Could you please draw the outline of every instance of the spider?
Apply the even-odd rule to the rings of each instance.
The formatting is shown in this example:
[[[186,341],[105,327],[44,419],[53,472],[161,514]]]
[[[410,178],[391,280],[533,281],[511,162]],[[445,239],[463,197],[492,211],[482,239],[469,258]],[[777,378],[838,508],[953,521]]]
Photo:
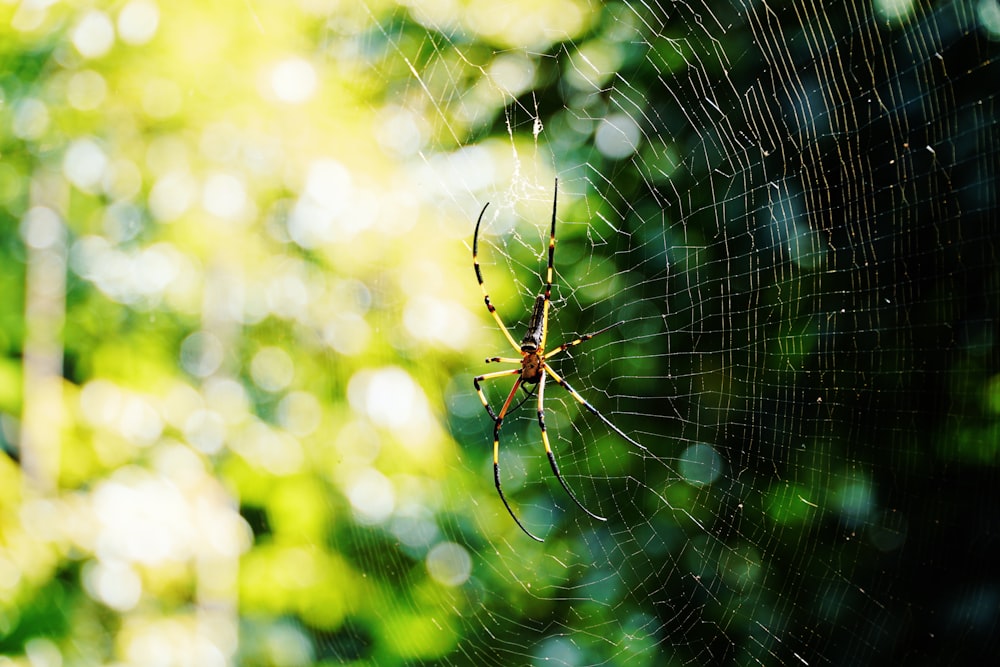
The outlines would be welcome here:
[[[607,520],[584,507],[562,477],[549,441],[544,418],[544,390],[546,378],[550,378],[569,393],[576,401],[628,442],[641,448],[645,448],[620,430],[585,399],[560,375],[552,369],[549,360],[569,348],[583,343],[624,323],[621,321],[592,333],[587,334],[546,351],[546,342],[553,276],[558,188],[558,178],[555,183],[546,275],[544,292],[537,296],[527,327],[527,331],[518,345],[491,301],[484,282],[478,259],[478,235],[481,222],[489,203],[484,206],[477,220],[472,248],[475,273],[483,293],[485,305],[510,344],[521,357],[494,357],[486,359],[485,363],[501,363],[518,364],[518,368],[484,374],[474,378],[474,387],[485,409],[494,423],[493,464],[495,485],[501,500],[513,519],[525,534],[539,542],[544,541],[526,529],[512,510],[502,490],[499,468],[499,438],[501,426],[519,387],[537,387],[537,419],[544,448],[554,475],[573,502],[589,516],[600,521]],[[481,383],[509,376],[518,376],[498,415],[491,406],[483,393]]]

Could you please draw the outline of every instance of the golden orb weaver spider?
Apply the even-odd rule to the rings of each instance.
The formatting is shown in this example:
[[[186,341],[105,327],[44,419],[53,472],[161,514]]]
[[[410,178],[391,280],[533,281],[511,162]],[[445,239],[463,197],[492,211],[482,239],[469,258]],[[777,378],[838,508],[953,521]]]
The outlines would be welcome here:
[[[524,533],[538,542],[544,541],[526,529],[514,513],[502,491],[499,467],[499,436],[501,427],[519,386],[537,385],[537,419],[545,451],[554,475],[574,503],[588,515],[601,522],[607,519],[592,512],[582,505],[563,478],[550,445],[544,418],[544,389],[546,377],[550,377],[580,404],[628,442],[645,450],[643,446],[625,434],[569,385],[566,380],[553,370],[547,361],[562,352],[624,323],[621,321],[599,330],[585,335],[546,351],[546,342],[553,276],[558,188],[558,179],[556,179],[548,251],[548,260],[544,292],[536,298],[525,336],[518,345],[492,304],[483,279],[478,259],[478,235],[481,222],[489,203],[484,206],[477,220],[472,248],[475,273],[483,293],[485,305],[510,344],[521,356],[517,358],[495,357],[485,359],[486,363],[503,363],[518,364],[518,368],[484,374],[474,378],[474,387],[485,409],[494,423],[493,464],[495,485],[501,500],[511,516]],[[481,382],[518,375],[498,415],[491,407],[482,390]]]

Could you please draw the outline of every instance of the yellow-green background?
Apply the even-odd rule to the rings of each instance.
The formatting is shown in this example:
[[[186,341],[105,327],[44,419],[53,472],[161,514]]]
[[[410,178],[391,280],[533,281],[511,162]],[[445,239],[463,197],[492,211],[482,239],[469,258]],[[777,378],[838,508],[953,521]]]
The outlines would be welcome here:
[[[617,664],[883,664],[976,657],[996,645],[998,388],[996,207],[997,3],[764,3],[432,2],[239,1],[16,2],[0,1],[0,445],[0,665]],[[624,320],[624,325],[562,363],[571,382],[649,450],[635,450],[549,385],[549,429],[570,483],[606,524],[583,517],[549,476],[529,402],[509,421],[503,480],[519,516],[548,541],[535,545],[511,521],[492,488],[491,424],[470,387],[486,356],[511,353],[485,310],[471,267],[471,225],[487,200],[482,259],[492,297],[509,323],[523,326],[540,283],[554,178],[561,177],[553,341]]]

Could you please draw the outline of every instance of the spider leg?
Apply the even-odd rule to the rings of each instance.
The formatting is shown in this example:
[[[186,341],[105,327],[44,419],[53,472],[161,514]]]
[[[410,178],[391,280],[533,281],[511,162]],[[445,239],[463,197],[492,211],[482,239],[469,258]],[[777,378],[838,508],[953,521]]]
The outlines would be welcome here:
[[[499,467],[499,433],[505,416],[511,403],[513,398],[522,382],[519,377],[514,384],[500,412],[499,416],[495,417],[494,424],[494,445],[493,452],[494,464],[493,462],[495,485],[498,493],[504,505],[511,516],[524,533],[533,539],[539,542],[543,542],[543,540],[532,533],[522,524],[513,511],[505,497],[501,485],[501,481]],[[520,373],[520,369],[516,369],[516,373]]]
[[[535,385],[535,389],[528,389],[528,385],[526,383],[522,383],[521,387],[525,394],[525,396],[512,408],[507,412],[514,412],[522,406],[531,398],[534,396],[534,392],[537,388],[538,385]]]
[[[555,181],[553,201],[553,207],[550,232],[550,238],[548,248],[548,258],[544,299],[540,350],[544,350],[547,334],[547,324],[549,309],[551,298],[551,291],[553,279],[554,253],[556,238],[556,220],[558,185],[558,177]]]
[[[544,541],[527,530],[514,513],[506,499],[502,490],[499,469],[499,434],[503,420],[518,389],[522,384],[521,378],[517,379],[502,407],[498,416],[489,404],[481,388],[481,382],[511,375],[521,375],[522,369],[520,368],[504,371],[500,371],[482,375],[474,378],[474,386],[481,401],[489,415],[494,422],[494,470],[495,486],[504,505],[511,516],[517,524],[528,536],[537,541]]]
[[[485,363],[509,363],[522,364],[522,358],[517,358],[501,357],[492,357],[485,360]]]
[[[507,339],[514,349],[520,352],[520,347],[514,339],[497,312],[490,299],[483,279],[481,270],[478,260],[478,234],[481,222],[486,209],[490,203],[487,203],[483,208],[477,220],[474,236],[473,247],[473,260],[476,276],[484,297],[484,301],[486,306]]]
[[[522,369],[518,368],[504,371],[499,371],[478,376],[473,380],[476,391],[484,407],[493,421],[496,422],[498,418],[492,408],[489,404],[482,390],[480,383],[484,381],[512,375],[519,375]]]
[[[602,329],[592,333],[586,334],[572,341],[563,344],[544,354],[544,358],[546,360],[557,355],[567,349],[589,340],[618,326],[624,324],[624,321],[620,321]]]
[[[548,363],[543,362],[544,371],[550,375],[561,386],[579,403],[596,416],[617,434],[631,444],[649,453],[647,448],[630,437],[623,432],[595,408],[574,389],[558,374],[550,367]]]
[[[484,396],[477,381],[485,379],[490,379],[494,377],[502,377],[521,373],[521,369],[517,369],[510,371],[503,371],[474,378],[476,389],[481,399],[491,418],[495,421],[496,417]],[[507,412],[513,412],[520,408],[525,402],[534,395],[534,389],[528,389],[527,383],[522,383],[521,386],[525,393],[525,397]]]
[[[538,384],[538,407],[537,412],[538,422],[541,432],[543,442],[549,462],[555,476],[574,503],[587,514],[593,518],[602,521],[607,519],[595,514],[586,508],[577,498],[563,478],[561,474],[553,452],[551,449],[544,418],[543,396],[545,380],[545,374],[543,373]]]

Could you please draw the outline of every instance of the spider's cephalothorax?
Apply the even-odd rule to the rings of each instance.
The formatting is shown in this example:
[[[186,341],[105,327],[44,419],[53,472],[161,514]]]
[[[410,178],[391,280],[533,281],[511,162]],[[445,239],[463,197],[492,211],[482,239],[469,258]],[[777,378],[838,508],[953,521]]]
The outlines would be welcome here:
[[[538,541],[543,541],[527,530],[514,513],[502,492],[499,468],[499,435],[501,426],[519,387],[526,385],[537,385],[537,418],[545,451],[554,475],[574,503],[590,516],[601,521],[607,520],[586,509],[575,496],[561,475],[549,442],[544,417],[544,389],[547,376],[569,393],[576,401],[628,442],[644,450],[643,446],[625,434],[598,411],[550,367],[548,360],[569,348],[584,342],[623,323],[618,322],[595,332],[580,337],[546,352],[545,345],[553,276],[558,182],[556,178],[548,251],[548,260],[544,292],[536,298],[526,333],[519,346],[505,325],[491,302],[485,286],[478,260],[478,232],[488,204],[484,206],[477,220],[473,243],[473,260],[476,276],[483,293],[485,305],[511,346],[521,354],[520,358],[493,357],[485,361],[518,364],[519,368],[480,375],[474,379],[474,385],[481,402],[494,423],[493,461],[495,485],[502,502],[518,526],[529,536]],[[507,376],[518,376],[499,413],[494,412],[483,392],[481,382]]]

